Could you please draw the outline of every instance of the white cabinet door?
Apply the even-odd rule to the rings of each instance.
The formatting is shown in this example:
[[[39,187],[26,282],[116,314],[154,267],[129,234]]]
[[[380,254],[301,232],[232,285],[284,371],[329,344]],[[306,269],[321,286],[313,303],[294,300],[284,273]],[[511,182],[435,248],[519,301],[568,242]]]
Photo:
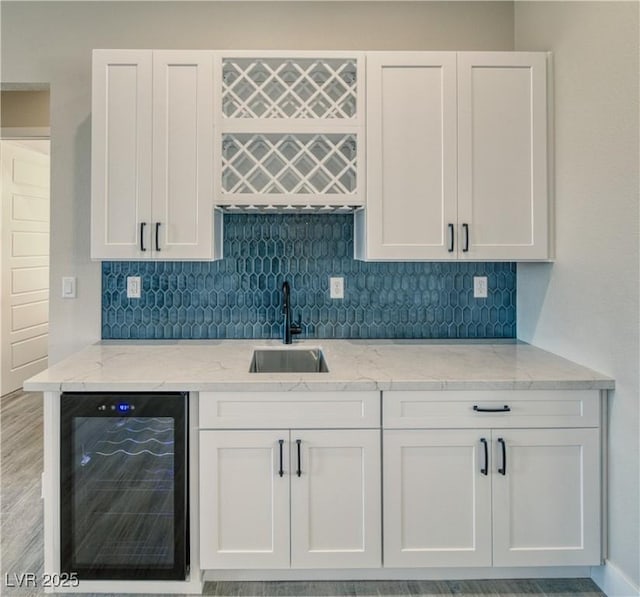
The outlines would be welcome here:
[[[548,225],[546,56],[542,53],[512,52],[463,52],[458,54],[458,209],[459,257],[477,260],[508,260],[547,259],[549,255]]]
[[[219,431],[200,431],[200,548],[201,568],[251,569],[262,568],[352,568],[381,567],[380,450],[379,430],[293,431],[284,430]]]
[[[453,235],[456,221],[456,52],[372,52],[367,54],[367,200],[366,211],[356,213],[356,258],[375,260],[443,260],[456,258]]]
[[[93,57],[92,107],[92,163],[91,258],[96,259],[143,259],[151,256],[148,234],[151,223],[152,116],[152,52],[147,50],[94,50]],[[141,238],[141,230],[146,238]]]
[[[150,239],[156,258],[165,260],[188,259],[211,259],[215,257],[212,238],[213,198],[213,53],[206,51],[153,51],[153,215]]]
[[[92,213],[91,256],[95,259],[211,260],[222,257],[222,215],[213,209],[213,52],[203,51],[96,50],[93,54],[92,143]]]
[[[383,433],[384,452],[383,459],[384,480],[383,489],[384,517],[384,567],[406,567],[491,566],[491,485],[489,459],[490,430],[468,430],[388,430]]]
[[[273,568],[289,568],[289,508],[288,431],[253,431],[200,431],[200,565],[201,569],[220,568],[236,569]],[[280,459],[280,445],[282,445],[282,469]]]
[[[522,52],[372,52],[367,55],[367,207],[355,215],[355,255],[358,259],[381,260],[542,260],[550,258],[548,190],[546,54]]]
[[[358,568],[381,567],[380,430],[343,430],[295,431],[291,431],[291,564],[292,568]]]
[[[494,450],[492,481],[493,485],[493,535],[494,539],[493,566],[537,566],[600,565],[600,500],[599,433],[597,429],[539,429],[535,430],[493,430]]]

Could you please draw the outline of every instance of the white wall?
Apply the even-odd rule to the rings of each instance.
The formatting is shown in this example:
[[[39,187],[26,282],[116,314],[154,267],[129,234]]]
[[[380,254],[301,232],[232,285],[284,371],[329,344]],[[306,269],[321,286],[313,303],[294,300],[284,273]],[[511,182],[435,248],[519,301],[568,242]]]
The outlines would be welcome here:
[[[89,260],[90,184],[90,69],[92,48],[198,48],[397,49],[513,49],[513,5],[509,2],[281,2],[0,2],[2,81],[51,83],[52,215],[50,337],[50,362],[54,362],[100,337],[100,265]],[[77,300],[61,300],[56,293],[63,275],[77,275]]]
[[[557,262],[553,265],[518,265],[518,337],[616,378],[616,389],[610,399],[609,492],[609,559],[636,587],[640,584],[639,387],[639,123],[639,4],[624,2],[515,2],[515,45],[518,50],[552,50],[555,69],[555,165]]]

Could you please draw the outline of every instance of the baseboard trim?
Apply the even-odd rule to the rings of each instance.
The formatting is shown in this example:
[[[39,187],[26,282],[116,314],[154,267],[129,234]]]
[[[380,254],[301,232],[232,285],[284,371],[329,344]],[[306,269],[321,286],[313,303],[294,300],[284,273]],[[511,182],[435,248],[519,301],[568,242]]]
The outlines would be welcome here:
[[[292,569],[284,570],[207,570],[204,577],[205,581],[295,581],[299,580],[310,581],[395,580],[450,580],[560,578],[589,578],[590,566],[563,567],[475,568],[412,568],[396,569],[386,568],[327,570],[323,569],[305,570]]]
[[[640,596],[640,590],[617,566],[606,560],[605,565],[591,568],[591,578],[608,597],[636,597]]]

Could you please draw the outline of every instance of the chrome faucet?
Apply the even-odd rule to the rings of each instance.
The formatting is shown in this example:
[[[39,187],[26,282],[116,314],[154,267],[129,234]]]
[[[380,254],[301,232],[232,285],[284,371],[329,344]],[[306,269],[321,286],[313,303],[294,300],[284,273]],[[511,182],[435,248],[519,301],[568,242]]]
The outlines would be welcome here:
[[[288,344],[292,344],[292,335],[301,334],[302,330],[300,323],[292,323],[291,318],[290,291],[290,284],[286,281],[282,285],[283,297],[283,308],[284,318],[283,339],[283,343]]]

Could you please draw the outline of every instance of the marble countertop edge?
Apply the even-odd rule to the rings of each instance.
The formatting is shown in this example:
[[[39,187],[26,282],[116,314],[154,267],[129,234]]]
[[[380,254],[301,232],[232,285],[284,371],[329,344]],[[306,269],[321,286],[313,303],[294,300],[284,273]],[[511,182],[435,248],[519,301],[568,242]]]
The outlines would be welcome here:
[[[515,390],[609,390],[616,389],[613,381],[593,381],[488,382],[477,381],[453,382],[425,382],[363,383],[352,382],[346,383],[335,383],[327,382],[306,384],[281,382],[245,384],[234,382],[205,383],[201,384],[174,382],[159,385],[146,382],[133,383],[129,382],[94,382],[90,383],[72,382],[58,384],[33,382],[25,385],[25,391],[38,392],[169,392],[177,391],[198,392],[227,392],[258,391],[267,392],[308,391],[312,392],[343,391],[417,391],[452,390],[468,391],[479,390],[492,390],[496,391]]]
[[[24,389],[28,391],[58,392],[65,391],[124,391],[128,392],[179,391],[297,391],[476,390],[611,390],[615,388],[614,379],[524,342],[467,342],[399,341],[309,340],[296,343],[292,349],[319,347],[323,350],[329,366],[329,373],[249,373],[249,361],[254,348],[263,347],[278,349],[288,348],[274,340],[220,340],[209,342],[97,342],[63,360],[25,382]]]

